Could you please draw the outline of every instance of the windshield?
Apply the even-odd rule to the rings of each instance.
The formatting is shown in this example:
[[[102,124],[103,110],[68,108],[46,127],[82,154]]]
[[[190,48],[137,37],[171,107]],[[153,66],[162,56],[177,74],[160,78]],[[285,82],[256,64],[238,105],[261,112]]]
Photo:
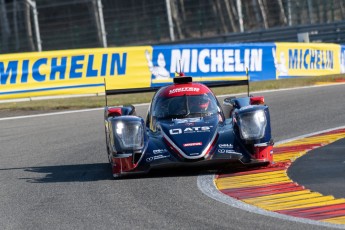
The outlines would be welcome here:
[[[213,115],[218,113],[218,109],[216,100],[213,95],[209,93],[198,95],[186,95],[175,97],[164,97],[158,98],[156,102],[153,106],[153,113],[152,115],[158,118],[173,118],[196,117],[201,117]]]

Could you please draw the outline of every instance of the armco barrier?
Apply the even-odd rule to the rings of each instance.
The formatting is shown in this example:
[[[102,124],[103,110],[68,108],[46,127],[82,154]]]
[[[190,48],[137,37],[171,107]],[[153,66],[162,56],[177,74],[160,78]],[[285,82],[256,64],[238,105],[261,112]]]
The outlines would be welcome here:
[[[284,77],[291,77],[336,74],[345,71],[345,46],[333,44],[299,43],[244,43],[242,44],[205,44],[150,46],[130,47],[99,49],[87,49],[43,52],[39,53],[5,54],[0,56],[0,100],[18,98],[78,94],[95,94],[104,92],[104,78],[106,78],[107,88],[121,92],[128,91],[150,90],[170,83],[176,72],[183,71],[187,75],[194,77],[195,81],[214,84],[218,82],[244,80],[247,67],[252,81],[269,80]]]

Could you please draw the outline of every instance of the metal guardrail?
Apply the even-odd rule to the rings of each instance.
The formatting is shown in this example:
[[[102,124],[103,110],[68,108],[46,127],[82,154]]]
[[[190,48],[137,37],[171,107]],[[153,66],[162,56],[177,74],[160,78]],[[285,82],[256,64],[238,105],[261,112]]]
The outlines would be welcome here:
[[[223,43],[260,42],[297,42],[298,40],[297,35],[300,33],[308,33],[310,42],[323,42],[330,43],[345,44],[345,21],[340,21],[335,23],[321,24],[306,25],[289,27],[282,27],[256,31],[239,33],[231,33],[219,36],[203,38],[188,39],[180,40],[175,42],[161,43],[160,44],[200,43]]]

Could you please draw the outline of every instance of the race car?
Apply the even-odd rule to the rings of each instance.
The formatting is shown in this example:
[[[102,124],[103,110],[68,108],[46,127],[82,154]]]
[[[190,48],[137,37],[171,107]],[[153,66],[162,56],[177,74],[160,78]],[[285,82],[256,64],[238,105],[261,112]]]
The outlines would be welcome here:
[[[106,143],[108,158],[111,165],[113,177],[117,178],[130,174],[147,172],[154,168],[217,164],[226,164],[228,168],[235,162],[245,165],[267,165],[273,162],[272,151],[273,141],[271,137],[270,116],[268,106],[264,104],[264,98],[249,96],[239,98],[231,97],[224,99],[224,105],[230,109],[225,113],[213,92],[205,84],[194,82],[192,78],[181,75],[174,78],[174,83],[160,88],[154,95],[150,105],[145,119],[136,115],[135,107],[131,105],[118,107],[106,106],[104,112]]]

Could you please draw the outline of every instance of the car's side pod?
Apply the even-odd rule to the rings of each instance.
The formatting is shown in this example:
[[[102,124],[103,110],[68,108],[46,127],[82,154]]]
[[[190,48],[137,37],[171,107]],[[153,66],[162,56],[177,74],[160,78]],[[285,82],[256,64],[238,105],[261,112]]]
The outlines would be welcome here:
[[[270,115],[268,106],[264,105],[264,97],[260,96],[255,97],[251,96],[249,97],[245,97],[239,98],[231,97],[225,98],[223,104],[230,107],[230,114],[229,114],[232,119],[234,126],[234,132],[236,132],[240,138],[243,145],[248,151],[252,156],[248,163],[259,162],[265,162],[269,163],[273,161],[272,154],[272,147],[274,143],[271,137]]]
[[[134,106],[130,105],[129,106],[117,107],[105,107],[105,128],[106,142],[109,161],[112,164],[113,177],[120,177],[123,172],[134,170],[140,160],[143,156],[145,144],[147,141],[147,137],[145,131],[145,124],[143,118],[136,116]]]

